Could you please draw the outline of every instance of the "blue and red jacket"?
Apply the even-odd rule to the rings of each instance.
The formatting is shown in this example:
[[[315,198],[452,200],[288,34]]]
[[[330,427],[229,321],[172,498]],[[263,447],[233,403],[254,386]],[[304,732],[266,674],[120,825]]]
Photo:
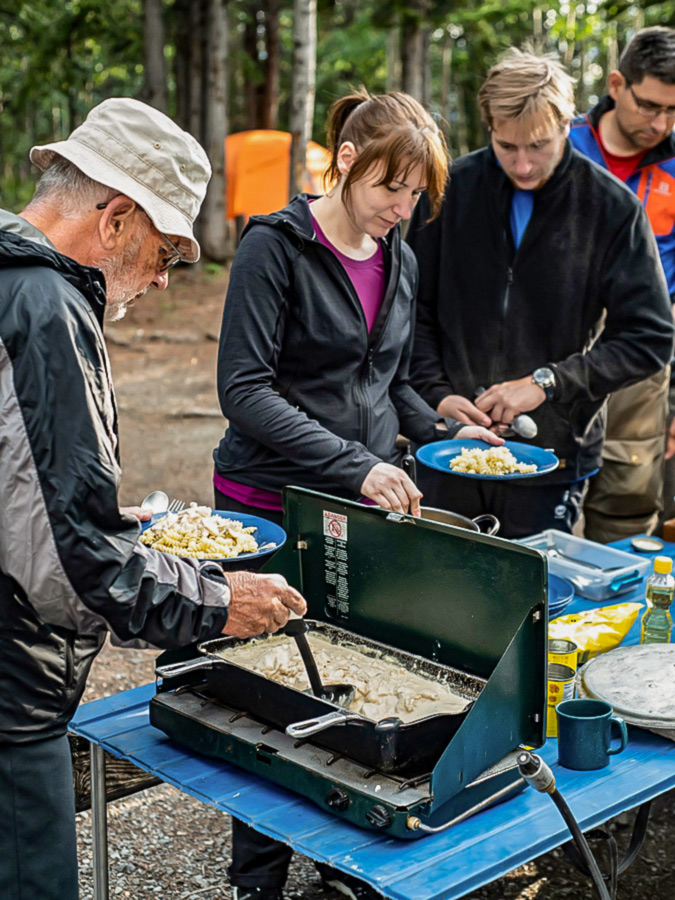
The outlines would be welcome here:
[[[635,171],[625,182],[642,203],[654,233],[672,301],[675,302],[675,139],[672,134],[646,153]],[[570,140],[575,148],[600,166],[608,169],[598,138],[599,123],[602,116],[614,107],[614,100],[607,94],[587,113],[576,117],[571,124]]]

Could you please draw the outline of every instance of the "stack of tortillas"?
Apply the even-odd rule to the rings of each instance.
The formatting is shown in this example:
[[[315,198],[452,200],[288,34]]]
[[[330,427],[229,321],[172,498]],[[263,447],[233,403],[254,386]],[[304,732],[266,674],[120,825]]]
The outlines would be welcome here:
[[[667,643],[621,647],[593,658],[581,668],[577,676],[577,690],[578,696],[605,700],[611,704],[616,715],[621,716],[628,723],[654,732],[675,741],[675,644]]]

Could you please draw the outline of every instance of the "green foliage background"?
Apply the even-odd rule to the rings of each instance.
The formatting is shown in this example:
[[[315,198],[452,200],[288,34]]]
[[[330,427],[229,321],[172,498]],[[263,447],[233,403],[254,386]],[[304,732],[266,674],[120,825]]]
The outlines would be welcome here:
[[[620,50],[639,26],[655,24],[675,25],[675,5],[671,2],[608,0],[534,2],[526,0],[435,0],[422,4],[396,0],[319,0],[319,28],[314,139],[323,141],[326,112],[332,100],[363,82],[373,93],[397,86],[395,30],[406,16],[417,16],[428,30],[428,105],[446,124],[453,155],[479,146],[486,138],[476,110],[475,96],[487,69],[505,48],[533,41],[538,49],[560,54],[577,77],[577,104],[583,110],[602,94],[613,49]],[[65,137],[97,102],[113,95],[138,96],[143,82],[143,30],[141,0],[118,0],[113,4],[87,0],[0,0],[0,203],[17,211],[31,195],[35,176],[26,156],[31,145]],[[266,4],[246,0],[230,0],[230,130],[245,128],[244,81],[262,77],[264,42],[257,61],[243,52],[243,32],[247,19]],[[279,127],[286,128],[290,83],[292,3],[281,5],[280,38],[282,45]],[[166,49],[169,95],[175,108],[175,84],[170,63],[187,37],[176,37],[173,0],[165,0],[167,43]]]

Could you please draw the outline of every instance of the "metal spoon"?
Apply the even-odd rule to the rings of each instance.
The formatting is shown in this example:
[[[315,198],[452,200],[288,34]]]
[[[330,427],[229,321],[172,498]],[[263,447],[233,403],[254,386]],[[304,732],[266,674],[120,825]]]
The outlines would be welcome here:
[[[528,439],[532,439],[536,437],[538,433],[538,427],[534,420],[527,414],[520,414],[512,421],[510,428],[514,433],[521,437]]]
[[[154,515],[168,511],[169,503],[169,497],[163,490],[154,490],[148,494],[142,502],[141,507],[151,509]]]
[[[501,431],[501,435],[507,437],[514,434],[527,439],[532,439],[538,435],[538,427],[534,420],[527,414],[520,414],[514,418],[512,422]],[[475,397],[479,397],[486,390],[483,386],[476,388]]]

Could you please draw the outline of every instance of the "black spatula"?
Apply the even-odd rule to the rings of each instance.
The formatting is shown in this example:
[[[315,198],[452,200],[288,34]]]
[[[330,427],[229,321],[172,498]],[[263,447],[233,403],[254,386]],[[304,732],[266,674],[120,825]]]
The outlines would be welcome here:
[[[321,680],[318,669],[306,636],[309,627],[303,618],[292,612],[291,616],[283,631],[289,636],[293,637],[302,659],[307,673],[311,688],[311,692],[317,697],[344,707],[348,706],[354,698],[355,690],[352,684],[334,684],[324,685]]]

